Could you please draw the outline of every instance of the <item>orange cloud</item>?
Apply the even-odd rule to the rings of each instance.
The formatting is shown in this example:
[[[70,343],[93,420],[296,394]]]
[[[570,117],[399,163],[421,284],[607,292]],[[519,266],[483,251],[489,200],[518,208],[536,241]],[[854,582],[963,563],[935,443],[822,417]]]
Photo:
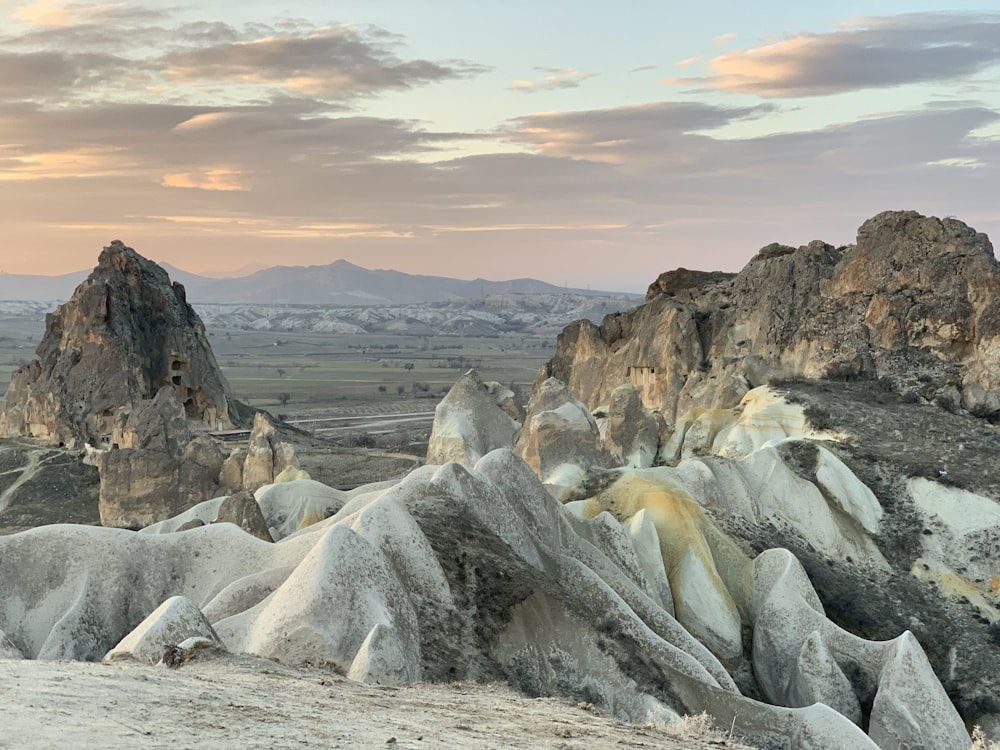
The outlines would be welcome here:
[[[173,130],[177,132],[183,132],[201,130],[207,129],[234,119],[235,114],[230,112],[214,112],[196,115],[174,126]]]
[[[252,188],[242,180],[243,174],[238,170],[219,168],[198,172],[165,173],[160,183],[166,187],[197,189],[209,191],[248,191]]]
[[[0,181],[33,180],[104,176],[121,171],[128,164],[120,158],[126,149],[111,147],[85,147],[61,151],[50,151],[25,154],[17,153],[23,148],[15,144],[0,145],[0,160],[5,161],[4,169],[0,171]],[[5,156],[4,151],[15,152]]]
[[[729,91],[748,93],[783,90],[789,81],[795,81],[808,75],[811,65],[811,53],[816,47],[816,38],[811,35],[801,35],[777,43],[744,51],[735,51],[724,54],[711,60],[709,66],[714,74],[713,82],[716,88]]]

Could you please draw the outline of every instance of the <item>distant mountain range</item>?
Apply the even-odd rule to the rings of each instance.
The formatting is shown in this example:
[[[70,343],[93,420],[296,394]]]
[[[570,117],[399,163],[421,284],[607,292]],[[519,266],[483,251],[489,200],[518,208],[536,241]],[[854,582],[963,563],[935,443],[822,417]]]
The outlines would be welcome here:
[[[245,276],[226,278],[217,278],[195,275],[162,263],[172,279],[184,284],[189,301],[223,303],[361,305],[367,306],[441,302],[481,299],[488,296],[519,294],[574,294],[588,296],[607,296],[612,292],[565,288],[530,278],[496,281],[482,279],[464,280],[445,277],[409,274],[391,270],[370,270],[342,260],[323,266],[281,266],[268,268]],[[89,272],[83,271],[59,276],[0,274],[0,300],[51,301],[68,299],[77,285],[85,279]]]

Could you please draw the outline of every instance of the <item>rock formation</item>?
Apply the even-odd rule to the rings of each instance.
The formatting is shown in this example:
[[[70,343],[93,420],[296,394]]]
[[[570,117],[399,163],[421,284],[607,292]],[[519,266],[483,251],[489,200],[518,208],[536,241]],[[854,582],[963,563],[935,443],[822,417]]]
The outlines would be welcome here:
[[[838,249],[817,240],[799,248],[768,245],[735,277],[697,285],[680,284],[673,294],[658,294],[636,310],[607,316],[599,327],[585,320],[571,325],[559,336],[556,352],[544,375],[559,378],[592,409],[608,402],[615,388],[630,381],[641,393],[646,407],[660,411],[668,425],[693,408],[732,408],[748,390],[777,378],[889,379],[914,397],[996,420],[1000,418],[1000,268],[988,238],[955,219],[939,219],[910,212],[884,212],[863,223],[855,245]]]
[[[116,427],[143,401],[152,399],[163,386],[171,386],[183,407],[184,417],[212,428],[230,428],[236,418],[227,384],[210,349],[201,320],[186,301],[183,285],[171,283],[166,271],[116,240],[101,253],[97,267],[73,294],[72,298],[47,317],[46,332],[36,351],[38,358],[15,372],[0,407],[0,436],[24,436],[66,447],[95,446],[110,442]]]
[[[679,268],[674,270],[662,273],[648,288],[646,296],[646,302],[651,300],[662,294],[676,295],[681,292],[687,292],[692,293],[709,284],[727,280],[731,278],[736,274],[721,272],[709,272]]]
[[[242,490],[252,493],[261,487],[276,481],[286,481],[294,479],[308,479],[308,474],[301,470],[294,448],[290,443],[281,440],[269,415],[263,412],[256,412],[246,448],[235,448],[222,464],[219,481],[226,491],[235,492]]]
[[[470,470],[456,463],[422,467],[394,486],[362,489],[333,516],[270,545],[225,522],[161,535],[61,525],[0,537],[0,621],[12,651],[30,658],[153,658],[152,641],[193,636],[219,641],[230,651],[255,654],[290,664],[326,665],[359,680],[392,686],[419,680],[506,679],[530,694],[559,694],[590,702],[622,718],[645,721],[705,710],[741,734],[813,749],[896,747],[895,741],[943,749],[967,746],[965,729],[912,638],[876,644],[842,632],[827,620],[794,556],[769,552],[752,561],[722,547],[711,523],[689,513],[686,540],[701,546],[696,559],[713,566],[715,584],[680,554],[668,585],[642,561],[682,541],[658,536],[639,513],[627,529],[604,512],[589,518],[557,503],[521,459],[504,449],[489,453]],[[694,634],[708,625],[716,605],[700,601],[707,585],[732,594],[731,611],[750,620],[757,633],[753,658],[772,704],[745,695],[730,674],[742,659],[740,647],[720,661]],[[871,705],[871,739],[846,716],[858,717],[854,703]],[[660,603],[667,594],[679,608],[702,607],[702,618],[679,612],[680,622]],[[819,675],[841,673],[851,659],[851,675],[829,687]],[[817,693],[837,704],[843,714],[820,704],[799,707]],[[282,504],[288,512],[301,503],[289,494]]]
[[[427,462],[441,465],[453,460],[471,467],[483,456],[495,449],[512,446],[520,426],[521,416],[513,408],[513,392],[496,382],[483,383],[475,370],[470,370],[460,377],[435,409],[435,418],[427,452]]]
[[[97,467],[100,477],[99,511],[102,525],[137,529],[176,514],[203,500],[219,494],[218,481],[224,458],[220,448],[204,434],[192,438],[183,407],[173,386],[163,386],[152,400],[139,402],[124,424],[115,427],[116,446],[105,450],[88,448],[88,460]]]
[[[680,714],[707,711],[716,723],[764,747],[961,750],[972,745],[967,728],[979,723],[994,740],[1000,732],[1000,590],[994,565],[1000,550],[1000,480],[996,480],[996,333],[997,267],[987,240],[959,222],[888,212],[865,223],[854,248],[768,246],[736,277],[662,276],[649,303],[594,326],[574,324],[562,335],[556,357],[537,382],[517,437],[495,394],[470,373],[462,377],[435,424],[437,460],[401,479],[341,492],[306,479],[261,486],[253,496],[209,499],[140,532],[57,525],[0,538],[0,647],[11,657],[100,659],[111,653],[147,657],[151,632],[194,637],[170,650],[172,664],[201,644],[290,663],[324,666],[365,682],[396,686],[420,680],[504,679],[530,695],[560,694],[632,721],[670,721]],[[278,478],[276,438],[262,420],[250,445],[220,472],[241,486]],[[125,419],[118,435],[136,446],[170,444],[180,406],[168,393],[157,397],[162,417]]]
[[[596,420],[582,403],[558,380],[551,378],[537,385],[530,399],[523,428],[518,435],[515,450],[538,476],[553,495],[560,500],[568,498],[581,482],[588,467],[601,467],[613,465],[604,447]]]

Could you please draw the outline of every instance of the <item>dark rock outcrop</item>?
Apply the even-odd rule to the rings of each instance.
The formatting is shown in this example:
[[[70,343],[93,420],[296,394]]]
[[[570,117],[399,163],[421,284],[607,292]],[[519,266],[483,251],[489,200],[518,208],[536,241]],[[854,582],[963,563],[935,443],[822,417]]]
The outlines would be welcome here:
[[[776,378],[887,379],[914,397],[989,418],[1000,419],[1000,268],[987,237],[959,221],[890,210],[867,220],[858,231],[857,245],[839,249],[817,240],[797,249],[776,245],[765,247],[739,274],[727,280],[687,282],[690,272],[678,273],[676,286],[684,293],[654,295],[649,302],[631,311],[607,316],[599,327],[585,320],[568,326],[557,340],[557,351],[542,375],[563,380],[591,409],[608,402],[615,388],[630,381],[641,393],[646,407],[660,411],[668,424],[693,407],[722,408],[734,407],[748,390]]]
[[[687,290],[696,291],[709,284],[731,279],[736,274],[723,272],[714,272],[691,270],[682,267],[674,270],[664,272],[649,286],[646,295],[646,302],[651,300],[662,294],[674,295]]]
[[[163,386],[171,386],[183,406],[185,418],[218,428],[230,428],[236,418],[228,387],[211,351],[202,322],[186,300],[183,285],[172,283],[164,270],[116,240],[101,253],[97,267],[76,290],[71,299],[47,317],[45,334],[36,351],[38,358],[15,372],[0,408],[0,436],[29,436],[50,444],[71,447],[106,443],[132,410],[143,401],[153,398]]]
[[[140,402],[123,423],[116,425],[113,432],[114,447],[107,450],[89,449],[88,461],[98,467],[100,478],[99,508],[102,525],[136,529],[172,516],[205,499],[221,494],[217,483],[224,459],[220,449],[212,439],[204,435],[192,436],[181,404],[174,388],[164,385],[152,400]]]
[[[265,541],[272,542],[272,538],[260,507],[252,494],[244,490],[233,494],[225,499],[219,507],[218,513],[215,523],[232,523],[254,536]]]

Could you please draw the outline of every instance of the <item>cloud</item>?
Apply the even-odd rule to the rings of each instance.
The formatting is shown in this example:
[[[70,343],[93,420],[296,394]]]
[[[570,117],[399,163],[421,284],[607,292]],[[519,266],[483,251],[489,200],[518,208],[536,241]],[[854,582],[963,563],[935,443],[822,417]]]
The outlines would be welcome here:
[[[695,56],[678,61],[673,64],[674,67],[690,67],[698,63],[702,60],[702,56]]]
[[[214,167],[197,172],[169,173],[164,175],[161,184],[167,187],[205,190],[210,191],[248,191],[250,187],[246,177],[240,170],[222,167]]]
[[[13,18],[30,25],[45,27],[70,27],[88,24],[118,23],[126,19],[137,20],[149,20],[161,17],[161,12],[139,6],[129,6],[122,3],[113,3],[98,5],[75,3],[67,3],[60,0],[37,0],[17,7],[11,14]]]
[[[0,184],[8,240],[45,254],[70,245],[85,253],[69,269],[93,263],[89,252],[117,236],[178,266],[197,269],[207,255],[265,263],[323,263],[336,256],[418,272],[503,278],[519,274],[618,285],[628,276],[648,281],[671,266],[737,269],[760,247],[774,240],[799,245],[817,237],[839,244],[850,240],[863,219],[889,207],[965,218],[996,215],[991,185],[1000,180],[1000,144],[975,134],[1000,121],[1000,115],[980,107],[932,108],[891,114],[813,130],[742,139],[722,138],[718,129],[743,118],[773,116],[773,106],[730,108],[687,102],[655,102],[627,107],[529,115],[506,123],[502,135],[528,152],[483,154],[433,163],[418,161],[412,154],[467,135],[423,131],[411,121],[317,114],[305,100],[230,109],[132,105],[37,117],[30,107],[0,104],[0,119],[11,126],[4,134],[20,146],[0,150],[0,173],[32,177]],[[85,190],[72,164],[91,159]],[[42,153],[54,155],[33,165],[16,159]],[[1000,220],[981,220],[979,231],[1000,230]]]
[[[576,88],[584,81],[597,75],[596,73],[584,73],[571,68],[537,68],[537,70],[549,73],[542,81],[517,80],[511,83],[510,89],[530,93],[542,90],[550,90]]]
[[[925,82],[954,80],[969,77],[1000,64],[1000,14],[919,13],[890,17],[862,18],[826,34],[800,34],[759,47],[728,52],[709,61],[712,74],[708,77],[667,79],[665,83],[676,85],[698,85],[729,92],[748,93],[766,97],[794,97],[827,95],[859,90]]]
[[[673,266],[736,268],[767,242],[848,241],[861,219],[894,206],[943,215],[995,217],[976,229],[1000,231],[992,186],[1000,182],[1000,145],[985,134],[996,131],[1000,115],[973,102],[935,101],[916,111],[893,112],[828,127],[742,139],[723,136],[742,120],[779,117],[777,105],[729,106],[693,101],[662,101],[592,110],[525,114],[484,133],[447,132],[409,119],[365,116],[359,98],[475,74],[471,63],[409,59],[399,37],[383,29],[288,21],[242,26],[214,22],[180,23],[172,16],[127,15],[123,6],[106,6],[104,24],[82,17],[50,18],[17,37],[0,36],[0,202],[6,239],[27,259],[67,270],[92,264],[93,252],[115,236],[180,266],[198,267],[208,256],[260,263],[322,263],[337,255],[411,271],[492,276],[568,274],[586,283],[605,273],[608,286],[626,274],[647,280]],[[812,88],[846,77],[838,68],[800,61],[838,59],[859,44],[855,33],[882,40],[906,62],[928,45],[968,55],[948,38],[968,40],[973,54],[990,46],[983,16],[965,18],[964,27],[937,27],[903,19],[866,19],[803,46],[782,48],[800,63],[757,86]],[[526,90],[572,88],[591,75],[568,69],[543,69]],[[78,247],[78,261],[55,260],[57,250]],[[477,154],[450,159],[460,143]],[[887,70],[871,75],[881,81],[905,74]],[[900,41],[907,28],[913,52]]]
[[[400,89],[478,73],[482,68],[466,63],[438,63],[425,60],[402,60],[395,56],[378,31],[343,25],[313,29],[306,33],[280,33],[264,35],[168,53],[159,60],[166,77],[175,82],[227,81],[253,85],[271,85],[310,95],[340,98],[390,89]]]
[[[301,21],[235,26],[220,22],[178,23],[167,13],[123,5],[86,6],[39,3],[21,8],[21,17],[31,22],[28,30],[16,35],[0,35],[0,95],[28,101],[50,102],[65,106],[68,101],[114,101],[135,97],[137,91],[187,96],[189,101],[257,101],[280,92],[334,102],[475,75],[486,69],[465,61],[437,61],[403,58],[398,54],[403,44],[401,38],[375,26],[316,25]]]
[[[128,62],[112,55],[89,53],[71,54],[54,51],[42,51],[22,53],[5,53],[0,50],[0,97],[13,100],[54,99],[76,88],[85,88],[109,83],[124,73],[128,68]]]
[[[543,113],[511,120],[509,134],[513,140],[527,145],[548,156],[563,157],[657,169],[663,166],[662,157],[668,153],[672,162],[689,161],[693,153],[675,149],[682,140],[691,148],[704,139],[692,134],[721,127],[741,119],[761,116],[773,110],[769,105],[738,108],[729,108],[690,102],[657,102],[644,104],[580,112]]]

